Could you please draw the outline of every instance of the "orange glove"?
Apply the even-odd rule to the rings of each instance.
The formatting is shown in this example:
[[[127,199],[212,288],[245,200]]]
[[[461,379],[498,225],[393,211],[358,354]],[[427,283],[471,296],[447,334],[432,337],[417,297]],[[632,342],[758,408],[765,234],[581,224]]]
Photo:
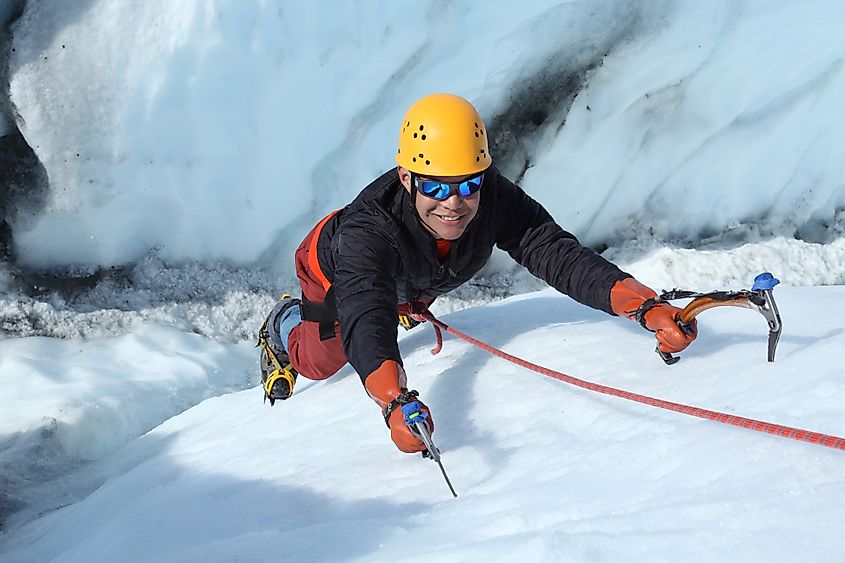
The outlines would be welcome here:
[[[665,303],[650,301],[656,297],[656,293],[633,278],[628,278],[619,281],[613,286],[610,293],[611,309],[616,314],[639,322],[645,328],[654,333],[658,343],[658,349],[665,353],[674,353],[679,352],[686,348],[697,337],[697,321],[693,319],[682,329],[678,322],[681,309]]]
[[[406,385],[406,377],[403,369],[395,360],[385,360],[380,367],[368,375],[364,382],[365,388],[370,396],[380,407],[391,432],[391,439],[400,450],[406,453],[422,452],[426,450],[424,443],[412,433],[409,427],[405,422],[401,407],[404,403],[416,400],[415,392],[408,392]],[[434,425],[430,413],[426,420],[429,425],[430,432],[434,432]],[[428,408],[423,405],[423,410],[428,413]]]
[[[388,417],[387,421],[388,425],[391,430],[391,438],[397,447],[402,451],[406,453],[413,453],[427,450],[424,443],[411,432],[410,428],[406,422],[400,405],[392,410]],[[428,407],[421,403],[418,398],[412,396],[409,400],[415,400],[423,406],[421,410],[429,414],[425,420],[429,427],[429,431],[433,433],[434,425]]]

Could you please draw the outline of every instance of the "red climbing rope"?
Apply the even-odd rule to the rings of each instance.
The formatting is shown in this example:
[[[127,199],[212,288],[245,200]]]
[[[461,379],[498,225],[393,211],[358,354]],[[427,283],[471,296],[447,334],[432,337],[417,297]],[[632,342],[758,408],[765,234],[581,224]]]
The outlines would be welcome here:
[[[539,373],[581,388],[697,417],[753,430],[837,449],[845,450],[845,438],[810,431],[752,419],[667,401],[590,382],[534,364],[500,350],[447,325],[433,316],[429,311],[421,311],[413,315],[416,319],[429,321],[434,327],[437,338],[437,345],[430,353],[437,354],[442,347],[441,329],[479,348],[513,363]]]

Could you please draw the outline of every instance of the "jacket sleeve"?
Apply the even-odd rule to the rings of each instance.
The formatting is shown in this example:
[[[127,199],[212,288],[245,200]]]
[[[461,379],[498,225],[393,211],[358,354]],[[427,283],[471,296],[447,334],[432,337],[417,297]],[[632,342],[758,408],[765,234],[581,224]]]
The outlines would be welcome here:
[[[574,235],[561,228],[541,205],[502,175],[498,175],[498,181],[495,190],[494,223],[496,230],[496,244],[532,273],[559,291],[588,306],[613,314],[610,304],[610,290],[616,282],[630,276],[589,248],[582,246]]]
[[[333,285],[343,348],[348,360],[363,380],[386,360],[393,360],[402,365],[397,339],[397,303],[395,277],[401,263],[400,255],[392,239],[374,224],[355,222],[340,228],[333,238],[332,249],[335,268]]]

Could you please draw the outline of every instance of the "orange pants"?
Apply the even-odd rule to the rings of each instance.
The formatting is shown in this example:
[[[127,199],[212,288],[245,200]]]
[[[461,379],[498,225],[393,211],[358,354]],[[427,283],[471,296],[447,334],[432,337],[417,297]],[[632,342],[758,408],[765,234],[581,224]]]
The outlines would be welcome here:
[[[319,322],[304,320],[291,331],[288,340],[288,350],[293,368],[304,377],[314,380],[322,380],[331,377],[348,362],[342,347],[339,324],[335,320],[334,327],[335,337],[327,340],[320,340]],[[324,224],[335,214],[335,211],[317,224],[302,241],[295,254],[296,273],[299,280],[303,296],[312,303],[323,303],[330,285],[320,268],[317,258],[317,241]]]

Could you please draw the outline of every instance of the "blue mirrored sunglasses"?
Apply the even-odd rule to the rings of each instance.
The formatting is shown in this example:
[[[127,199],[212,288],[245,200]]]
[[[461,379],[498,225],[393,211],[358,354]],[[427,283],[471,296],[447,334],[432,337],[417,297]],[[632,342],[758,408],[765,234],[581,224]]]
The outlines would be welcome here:
[[[423,179],[413,174],[414,184],[419,192],[425,196],[440,201],[446,200],[456,193],[463,198],[471,195],[479,190],[483,182],[484,174],[482,173],[458,183],[453,183],[434,180]]]

